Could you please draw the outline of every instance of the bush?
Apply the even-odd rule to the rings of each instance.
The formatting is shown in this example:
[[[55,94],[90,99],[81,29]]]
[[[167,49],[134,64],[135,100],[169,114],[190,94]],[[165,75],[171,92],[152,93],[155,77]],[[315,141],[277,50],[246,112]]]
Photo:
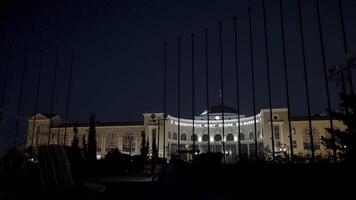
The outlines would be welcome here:
[[[217,165],[221,164],[222,158],[223,157],[222,153],[216,152],[218,153],[213,152],[215,153],[203,153],[195,156],[193,162],[200,165]]]

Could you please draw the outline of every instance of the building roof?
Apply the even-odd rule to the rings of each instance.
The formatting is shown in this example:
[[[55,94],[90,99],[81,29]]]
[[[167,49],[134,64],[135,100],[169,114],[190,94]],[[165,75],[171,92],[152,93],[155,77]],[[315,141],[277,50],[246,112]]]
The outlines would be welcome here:
[[[292,116],[291,119],[291,121],[307,121],[308,119],[308,117],[306,116]],[[325,116],[315,115],[316,116],[311,116],[311,120],[329,120],[329,116]]]
[[[215,105],[217,106],[210,107],[207,113],[206,109],[203,113],[200,114],[203,115],[204,115],[208,113],[211,114],[218,113],[222,113],[222,106],[220,105]],[[225,105],[224,104],[223,109],[224,113],[234,113],[238,114],[237,113],[236,109]]]
[[[96,127],[107,126],[142,126],[145,124],[142,122],[96,122]],[[89,126],[89,122],[85,123],[68,123],[62,124],[58,126],[54,126],[57,127],[74,127],[75,124],[77,124],[77,127],[87,127]]]

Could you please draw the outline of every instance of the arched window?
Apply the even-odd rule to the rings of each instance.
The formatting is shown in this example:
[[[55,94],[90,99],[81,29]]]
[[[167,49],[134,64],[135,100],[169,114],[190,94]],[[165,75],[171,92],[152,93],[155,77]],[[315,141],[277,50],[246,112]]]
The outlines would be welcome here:
[[[204,134],[202,137],[202,141],[205,142],[209,141],[209,138],[208,134]]]
[[[311,143],[310,130],[311,129],[307,128],[304,130],[303,139],[303,145],[305,150],[310,150],[311,148]],[[320,149],[320,137],[318,132],[317,129],[313,128],[312,129],[313,141],[315,151]]]
[[[182,133],[181,135],[181,139],[182,141],[186,141],[187,139],[187,137],[185,133]]]
[[[192,134],[191,137],[191,141],[197,141],[197,135],[196,134]]]
[[[231,133],[226,136],[226,141],[234,141],[234,138],[233,133],[232,135]]]
[[[249,134],[249,140],[254,140],[255,139],[254,134],[255,133],[251,132]]]
[[[178,139],[177,134],[175,131],[173,134],[173,138],[172,136],[173,140],[177,140]]]
[[[221,141],[222,140],[222,136],[220,134],[216,134],[214,137],[214,141]]]
[[[245,134],[244,133],[240,133],[240,140],[243,141],[245,140]]]
[[[171,132],[168,132],[168,139],[172,139],[172,137]]]

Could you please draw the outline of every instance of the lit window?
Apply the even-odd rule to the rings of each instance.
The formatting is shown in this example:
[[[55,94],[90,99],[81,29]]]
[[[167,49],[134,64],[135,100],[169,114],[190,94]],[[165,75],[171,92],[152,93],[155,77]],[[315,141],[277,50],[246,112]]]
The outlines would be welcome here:
[[[209,137],[208,134],[204,134],[202,137],[202,141],[204,142],[208,142],[209,141]]]
[[[279,140],[280,139],[280,135],[279,126],[274,126],[273,132],[274,134],[275,139]]]
[[[221,141],[222,140],[222,136],[220,134],[216,134],[214,137],[214,141]]]
[[[254,140],[255,138],[254,134],[255,133],[251,132],[249,134],[249,140]]]
[[[226,137],[226,141],[234,141],[234,137],[233,134],[228,134]]]

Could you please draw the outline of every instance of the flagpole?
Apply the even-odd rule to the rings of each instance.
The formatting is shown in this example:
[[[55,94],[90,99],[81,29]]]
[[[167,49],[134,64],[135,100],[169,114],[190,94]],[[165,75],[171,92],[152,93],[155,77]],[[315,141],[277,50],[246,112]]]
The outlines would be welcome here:
[[[52,120],[52,116],[54,113],[54,105],[55,95],[56,81],[57,75],[58,59],[58,50],[56,50],[55,55],[55,62],[53,78],[52,87],[51,99],[50,110],[51,117],[50,118],[49,132],[48,139],[48,145],[50,145],[51,135]],[[58,140],[57,143],[58,145]]]
[[[255,86],[254,69],[254,65],[253,46],[253,38],[252,34],[251,15],[251,7],[248,8],[249,21],[249,25],[250,43],[250,54],[251,72],[252,91],[253,103],[253,110],[254,124],[255,150],[255,156],[256,160],[258,158],[258,154],[257,149],[258,148],[257,141],[257,136],[256,132],[257,128],[256,123],[256,110],[255,91]]]
[[[238,58],[237,39],[237,30],[238,32],[237,25],[237,17],[235,16],[233,17],[234,21],[234,39],[235,59],[235,65],[236,79],[236,83],[237,105],[238,123],[238,154],[240,160],[242,159],[241,150],[241,142],[240,137],[241,133],[240,120],[240,108],[239,97],[240,99],[239,92],[239,77],[238,62]]]
[[[312,157],[311,158],[313,163],[315,160],[315,155],[314,148],[313,135],[311,117],[311,112],[310,103],[309,90],[308,79],[307,68],[305,52],[304,35],[303,25],[302,16],[301,4],[300,0],[298,0],[298,7],[299,19],[300,33],[301,37],[302,53],[303,64],[304,72],[305,89],[306,93],[307,108],[308,116],[309,129],[311,150]]]
[[[208,153],[210,153],[210,119],[209,106],[210,108],[209,99],[209,74],[208,57],[208,29],[206,29],[204,30],[205,34],[205,55],[206,79],[206,108],[207,114],[206,112],[207,118],[207,123],[208,129],[207,127],[208,137]]]
[[[263,8],[263,14],[264,32],[265,50],[266,63],[267,73],[268,90],[269,104],[269,109],[270,127],[271,133],[272,151],[272,155],[273,161],[275,161],[274,136],[274,130],[273,121],[272,114],[273,116],[272,109],[272,104],[271,89],[270,70],[269,59],[268,40],[267,32],[266,17],[266,7],[265,0],[262,0]]]
[[[293,164],[294,160],[293,143],[292,128],[291,124],[290,105],[289,91],[288,74],[287,67],[286,48],[285,39],[284,20],[283,3],[282,1],[284,0],[280,0],[280,15],[281,30],[282,42],[282,46],[283,52],[282,50],[283,58],[283,63],[284,71],[286,95],[287,111],[288,122],[289,134],[290,149],[291,157],[291,161]]]
[[[38,100],[40,92],[40,88],[41,74],[42,66],[43,56],[44,52],[42,48],[40,51],[40,61],[38,71],[38,77],[36,85],[35,98],[35,103],[33,115],[34,116],[32,130],[32,137],[31,146],[34,146],[34,140],[36,125],[36,115],[38,111]],[[36,134],[36,145],[38,145],[39,135]]]
[[[67,100],[66,111],[66,115],[65,122],[67,122],[69,117],[70,101],[71,94],[72,78],[73,62],[74,56],[74,52],[72,51],[71,57],[70,68],[68,84],[67,93]],[[67,125],[65,125],[64,130],[64,146],[66,145],[67,131]]]
[[[329,118],[330,127],[332,134],[331,133],[331,138],[333,142],[333,149],[332,147],[333,153],[333,158],[336,163],[337,160],[337,155],[335,143],[334,132],[333,120],[331,107],[330,92],[329,88],[328,77],[326,69],[327,68],[326,63],[325,49],[323,39],[323,32],[322,28],[321,23],[320,11],[319,0],[316,0],[317,15],[318,23],[318,27],[320,43],[321,47],[322,63],[324,79],[325,85],[327,102]]]
[[[192,77],[192,130],[193,148],[193,152],[192,157],[194,156],[195,152],[195,137],[196,139],[195,132],[195,92],[194,83],[195,85],[194,77],[195,73],[194,72],[194,39],[195,35],[193,34],[191,35],[192,45],[191,43],[192,53],[191,57],[192,59],[192,73],[191,71]]]
[[[164,97],[163,109],[164,114],[163,125],[163,158],[167,157],[166,156],[166,146],[165,142],[166,138],[165,139],[166,134],[165,129],[166,131],[166,75],[167,53],[167,42],[164,42],[164,85],[163,83],[164,87],[163,95]]]
[[[181,38],[178,38],[178,83],[177,87],[178,91],[178,108],[177,106],[178,112],[178,154],[180,158],[180,116],[181,118],[180,113],[181,115],[180,110],[180,82],[181,76],[180,78],[181,74],[180,73],[181,69],[181,65],[180,67],[181,63],[180,64],[181,60],[180,59],[181,55],[180,51],[181,45]]]
[[[20,114],[22,105],[23,91],[24,86],[25,76],[27,65],[27,56],[28,50],[26,47],[24,54],[24,65],[22,70],[22,74],[20,90],[18,105],[17,110],[16,119],[16,123],[14,137],[14,148],[16,148],[17,144],[18,131],[19,127]]]
[[[7,87],[8,72],[10,63],[11,54],[12,46],[9,46],[7,59],[5,69],[3,84],[3,88],[1,97],[0,112],[0,128],[2,124],[2,115],[5,110],[4,109],[5,99]]]
[[[220,59],[220,83],[221,89],[221,103],[222,121],[222,131],[223,137],[222,135],[223,151],[223,159],[225,165],[226,163],[226,159],[225,142],[225,133],[224,112],[224,93],[223,76],[224,78],[223,69],[223,59],[222,42],[222,22],[219,22],[219,41]]]
[[[342,33],[342,37],[344,50],[345,55],[347,54],[349,49],[348,48],[347,39],[346,35],[345,22],[344,18],[342,5],[341,0],[338,0],[338,4],[340,20]],[[353,84],[351,68],[350,64],[347,60],[346,62],[347,70],[349,84],[350,90],[350,94],[354,94],[353,88]]]

